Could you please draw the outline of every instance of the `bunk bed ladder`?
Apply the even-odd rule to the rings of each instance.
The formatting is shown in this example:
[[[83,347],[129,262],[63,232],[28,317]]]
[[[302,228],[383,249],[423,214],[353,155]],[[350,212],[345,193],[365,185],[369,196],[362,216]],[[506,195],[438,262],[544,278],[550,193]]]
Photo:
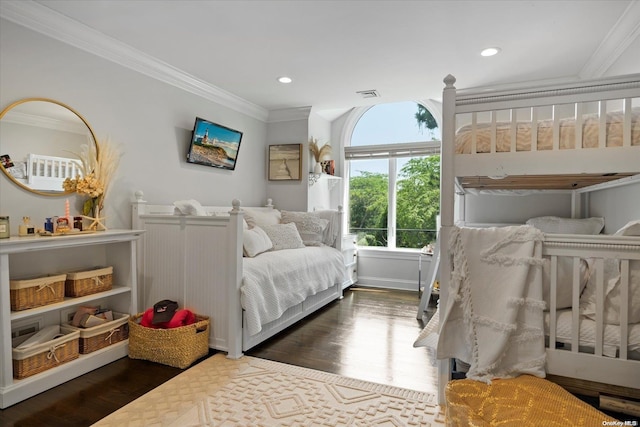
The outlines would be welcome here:
[[[417,315],[417,319],[422,319],[423,314],[427,307],[430,297],[432,293],[434,284],[438,276],[440,261],[440,250],[439,239],[437,238],[434,244],[433,254],[431,260],[430,266],[426,277],[428,285],[428,289],[425,287],[420,300]],[[421,285],[420,279],[421,279],[419,272],[419,285]]]

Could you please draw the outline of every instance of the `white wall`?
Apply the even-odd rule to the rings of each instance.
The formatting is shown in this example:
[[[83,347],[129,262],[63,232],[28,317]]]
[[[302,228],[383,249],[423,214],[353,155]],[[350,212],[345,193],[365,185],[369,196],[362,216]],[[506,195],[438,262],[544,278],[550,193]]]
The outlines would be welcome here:
[[[509,195],[465,195],[465,221],[473,223],[511,223],[522,224],[532,217],[549,216],[571,217],[571,194],[551,194]]]
[[[136,189],[144,190],[146,200],[155,203],[167,203],[186,198],[194,198],[205,204],[224,205],[239,197],[245,205],[262,205],[266,198],[266,144],[267,124],[258,120],[110,62],[2,19],[0,25],[0,106],[4,107],[17,100],[28,97],[46,97],[58,100],[77,110],[91,124],[99,139],[109,136],[113,142],[121,145],[123,154],[112,189],[106,200],[107,225],[111,228],[130,228],[130,202]],[[196,115],[244,132],[235,171],[227,171],[201,165],[187,164],[185,160]],[[45,217],[63,214],[65,197],[55,198],[34,195],[19,188],[5,177],[0,177],[0,215],[9,215],[11,219],[11,232],[16,235],[19,219],[23,216],[31,216],[33,224],[40,225]],[[83,200],[72,199],[72,206],[79,210]],[[283,205],[286,194],[276,196]],[[308,134],[305,126],[302,136]]]
[[[308,128],[308,118],[305,116],[304,118],[270,123],[267,129],[266,138],[268,145],[291,144],[302,144],[302,168],[301,180],[279,181],[268,181],[266,188],[268,197],[272,198],[275,206],[279,209],[298,211],[307,211],[307,197],[309,153],[307,142]],[[267,178],[266,171],[263,178],[266,182]],[[264,154],[266,159],[268,147],[267,147]]]
[[[613,234],[631,220],[640,220],[640,181],[638,183],[624,187],[620,187],[603,190],[590,193],[589,200],[589,216],[605,217],[605,234]]]

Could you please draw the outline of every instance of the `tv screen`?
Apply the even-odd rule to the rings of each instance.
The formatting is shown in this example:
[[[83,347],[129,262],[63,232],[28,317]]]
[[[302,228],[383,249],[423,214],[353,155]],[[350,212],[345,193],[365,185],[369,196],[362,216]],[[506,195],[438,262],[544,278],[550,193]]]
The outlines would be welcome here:
[[[205,120],[201,118],[197,117],[195,123],[187,159],[188,163],[200,164],[225,169],[234,170],[236,165],[239,150],[242,137],[242,132]]]

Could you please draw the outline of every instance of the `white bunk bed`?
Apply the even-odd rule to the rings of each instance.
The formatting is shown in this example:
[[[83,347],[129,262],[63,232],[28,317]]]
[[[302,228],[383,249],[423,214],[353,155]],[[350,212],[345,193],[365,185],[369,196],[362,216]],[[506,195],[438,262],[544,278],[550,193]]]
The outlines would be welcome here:
[[[562,189],[571,191],[572,215],[579,219],[589,191],[620,185],[640,185],[640,74],[574,84],[526,88],[504,91],[456,91],[454,76],[444,78],[441,163],[440,307],[447,307],[452,276],[451,238],[457,226],[465,225],[464,194],[481,194],[485,191],[512,192]],[[573,258],[572,307],[567,310],[558,310],[553,296],[546,317],[546,374],[633,389],[640,395],[640,362],[637,350],[640,324],[629,324],[630,308],[623,304],[620,310],[620,325],[605,325],[604,320],[605,288],[602,266],[609,259],[620,260],[622,301],[629,301],[632,287],[637,286],[629,272],[634,263],[640,264],[640,237],[596,235],[545,234],[542,244],[543,255],[549,257],[554,272],[561,257]],[[595,319],[586,322],[579,309],[580,291],[578,274],[580,259],[594,259],[597,298]],[[451,377],[450,360],[442,360],[439,369],[439,402],[445,404],[445,387]],[[551,283],[552,295],[561,285],[552,274]],[[640,219],[640,212],[629,212],[629,220]],[[543,134],[550,135],[548,142],[542,141]]]
[[[7,168],[8,171],[12,178],[18,182],[34,190],[49,192],[50,191],[63,192],[63,183],[66,178],[74,178],[82,175],[79,159],[75,159],[44,155],[29,153],[26,162],[14,162],[14,166]]]
[[[146,230],[138,247],[139,285],[140,307],[151,307],[155,302],[165,299],[173,299],[183,307],[211,318],[210,347],[228,353],[229,358],[239,358],[246,351],[288,327],[334,300],[342,298],[342,291],[348,281],[347,271],[341,249],[342,210],[322,211],[330,220],[326,242],[333,241],[333,246],[321,245],[283,251],[274,251],[258,255],[249,261],[243,255],[243,236],[246,229],[243,225],[244,210],[249,210],[260,215],[270,215],[275,209],[269,200],[266,207],[240,207],[239,200],[234,200],[232,207],[204,206],[199,214],[185,215],[175,214],[175,205],[151,205],[143,200],[142,192],[138,191],[132,207],[132,228]],[[270,281],[280,273],[288,275],[269,285],[282,286],[289,276],[307,284],[314,282],[317,292],[309,295],[306,288],[290,292],[297,298],[304,293],[308,295],[300,303],[287,307],[279,301],[280,309],[287,308],[280,316],[258,326],[257,333],[255,319],[250,316],[255,310],[244,310],[248,297],[246,268],[251,264],[250,282],[256,282],[256,277],[262,277],[254,269],[269,271]],[[265,264],[264,255],[271,261],[284,255],[293,266]],[[265,294],[263,304],[269,307],[274,300],[269,294]],[[318,272],[316,263],[324,263],[322,273]],[[307,260],[298,257],[305,251]],[[340,279],[329,278],[330,272]],[[289,271],[282,268],[291,268],[298,271]]]

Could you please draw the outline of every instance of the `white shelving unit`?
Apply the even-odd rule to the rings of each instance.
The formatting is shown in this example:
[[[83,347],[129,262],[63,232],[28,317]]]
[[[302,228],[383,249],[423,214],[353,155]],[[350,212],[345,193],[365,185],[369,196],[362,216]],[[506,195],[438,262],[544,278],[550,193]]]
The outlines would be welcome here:
[[[358,257],[356,244],[356,240],[357,236],[354,234],[344,234],[342,242],[342,250],[344,257],[345,262],[345,266],[348,270],[350,281],[345,287],[357,283],[358,279],[357,270],[357,257]]]
[[[121,313],[138,313],[137,300],[136,242],[143,232],[139,230],[110,230],[102,232],[59,237],[16,237],[0,240],[0,408],[4,408],[128,355],[128,341],[120,342],[43,372],[20,380],[13,378],[11,334],[26,330],[37,330],[43,327],[68,322],[70,315],[81,305],[100,305]],[[113,266],[113,286],[111,290],[77,298],[67,298],[62,302],[21,311],[10,311],[10,279],[18,279],[36,277],[57,273],[90,269],[97,266]]]

